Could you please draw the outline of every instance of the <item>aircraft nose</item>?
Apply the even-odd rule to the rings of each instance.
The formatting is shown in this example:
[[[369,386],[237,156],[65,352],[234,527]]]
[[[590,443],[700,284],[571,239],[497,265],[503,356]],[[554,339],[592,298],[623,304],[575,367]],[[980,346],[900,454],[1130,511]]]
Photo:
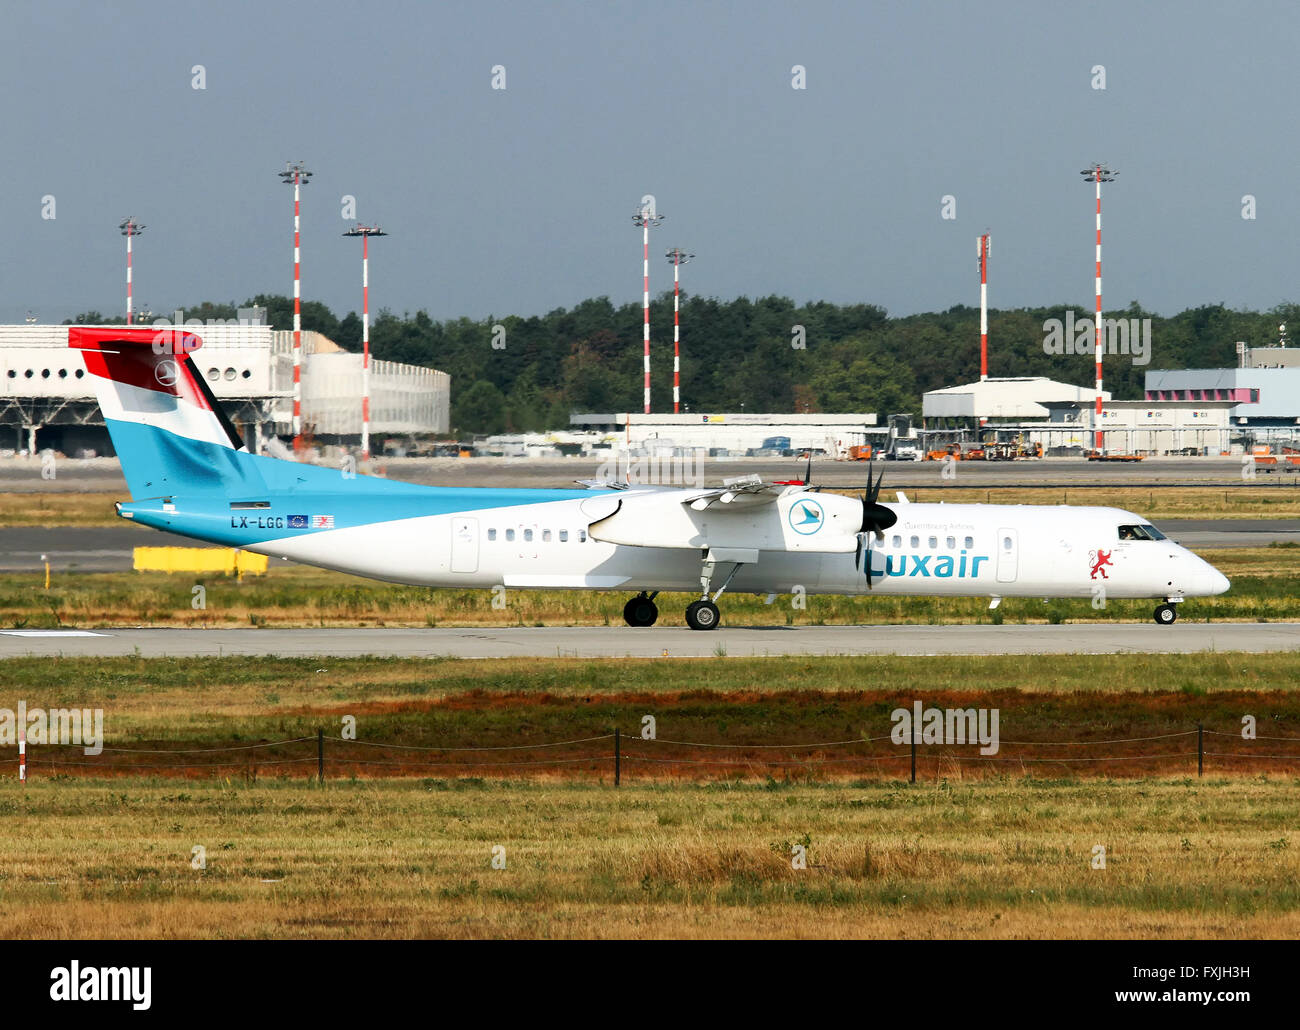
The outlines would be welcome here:
[[[1229,579],[1212,566],[1206,564],[1203,568],[1197,571],[1193,577],[1194,594],[1201,596],[1210,596],[1222,594],[1228,590],[1231,584]]]

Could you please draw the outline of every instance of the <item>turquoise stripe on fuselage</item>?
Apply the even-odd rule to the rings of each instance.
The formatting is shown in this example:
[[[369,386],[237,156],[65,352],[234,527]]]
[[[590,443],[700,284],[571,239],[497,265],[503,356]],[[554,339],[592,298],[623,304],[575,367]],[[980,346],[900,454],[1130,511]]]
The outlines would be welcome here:
[[[230,546],[249,546],[300,535],[413,518],[579,499],[608,491],[570,489],[452,488],[407,483],[254,455],[182,437],[154,427],[110,420],[109,428],[134,500],[120,505],[120,512],[134,521],[168,531]]]

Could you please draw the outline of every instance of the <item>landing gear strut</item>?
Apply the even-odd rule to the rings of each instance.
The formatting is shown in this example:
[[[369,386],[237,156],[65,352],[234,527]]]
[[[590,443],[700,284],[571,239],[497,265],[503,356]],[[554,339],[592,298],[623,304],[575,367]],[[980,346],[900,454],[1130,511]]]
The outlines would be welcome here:
[[[732,555],[724,557],[711,550],[705,552],[701,576],[701,598],[687,606],[685,616],[688,626],[694,630],[712,630],[717,628],[720,623],[720,612],[715,602],[725,591],[744,564],[744,560],[735,561]],[[731,561],[732,567],[719,589],[710,597],[711,583],[719,561]],[[757,551],[742,556],[752,562]]]
[[[1169,603],[1165,603],[1157,607],[1154,612],[1154,621],[1161,625],[1170,625],[1174,623],[1177,617],[1177,610],[1175,605]]]
[[[631,627],[647,627],[653,625],[658,619],[658,607],[653,603],[658,591],[652,594],[642,591],[626,603],[623,612],[625,622]]]

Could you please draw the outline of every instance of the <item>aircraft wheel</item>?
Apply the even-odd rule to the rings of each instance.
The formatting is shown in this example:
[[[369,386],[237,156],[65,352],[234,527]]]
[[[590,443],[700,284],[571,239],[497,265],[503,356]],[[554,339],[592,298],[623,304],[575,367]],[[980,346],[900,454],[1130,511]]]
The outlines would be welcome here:
[[[720,621],[720,613],[718,607],[709,600],[699,600],[688,605],[685,615],[688,626],[694,630],[711,630],[716,629]]]
[[[649,598],[643,595],[638,595],[627,602],[623,611],[623,616],[627,625],[634,627],[651,627],[658,619],[658,608]]]
[[[1154,621],[1159,624],[1164,625],[1171,625],[1176,621],[1177,615],[1176,605],[1168,604],[1162,604],[1155,609],[1154,616]]]

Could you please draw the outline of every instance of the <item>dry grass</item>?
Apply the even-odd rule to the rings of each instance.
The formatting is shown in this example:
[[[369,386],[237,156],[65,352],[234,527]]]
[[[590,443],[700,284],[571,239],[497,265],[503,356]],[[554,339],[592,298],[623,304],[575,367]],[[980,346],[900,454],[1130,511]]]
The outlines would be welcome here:
[[[1058,656],[1035,664],[1016,656],[661,660],[511,659],[475,661],[411,659],[12,659],[0,664],[0,706],[103,708],[107,746],[165,750],[238,748],[234,751],[181,756],[108,752],[92,760],[75,749],[31,746],[32,776],[172,775],[202,778],[315,775],[315,732],[324,730],[329,777],[538,775],[576,779],[607,779],[612,771],[612,732],[622,731],[623,775],[630,782],[657,778],[843,780],[846,776],[888,778],[907,772],[909,749],[883,739],[893,730],[892,712],[922,698],[931,707],[998,709],[1003,747],[996,757],[978,756],[976,746],[923,746],[917,766],[922,779],[983,780],[1005,776],[1061,775],[1138,777],[1196,771],[1196,725],[1206,727],[1207,772],[1282,774],[1300,769],[1300,717],[1296,705],[1300,653],[1271,654]],[[1243,713],[1255,716],[1261,737],[1287,737],[1293,741],[1243,742],[1239,734]],[[337,740],[349,716],[361,741],[397,747],[380,748]],[[645,714],[657,718],[659,741],[642,741],[639,735]],[[11,745],[0,749],[0,767],[17,759]],[[301,737],[303,742],[271,748],[262,745]],[[556,741],[585,741],[561,748],[543,747]],[[1066,750],[1043,742],[1075,742]]]
[[[124,523],[115,513],[114,502],[129,499],[125,491],[99,492],[70,492],[42,491],[28,493],[0,492],[0,528],[19,527],[89,527],[120,526]]]
[[[978,785],[874,783],[780,787],[672,785],[630,786],[444,781],[262,786],[34,783],[24,793],[10,780],[0,786],[0,880],[12,937],[917,937],[1251,938],[1300,936],[1300,862],[1294,779],[1200,781],[1146,780],[1121,784],[1019,781]],[[806,846],[807,869],[792,869],[789,848]],[[1096,844],[1107,847],[1106,869],[1090,868]],[[206,870],[190,868],[195,845],[206,848]],[[493,846],[505,848],[506,869],[491,868]]]

